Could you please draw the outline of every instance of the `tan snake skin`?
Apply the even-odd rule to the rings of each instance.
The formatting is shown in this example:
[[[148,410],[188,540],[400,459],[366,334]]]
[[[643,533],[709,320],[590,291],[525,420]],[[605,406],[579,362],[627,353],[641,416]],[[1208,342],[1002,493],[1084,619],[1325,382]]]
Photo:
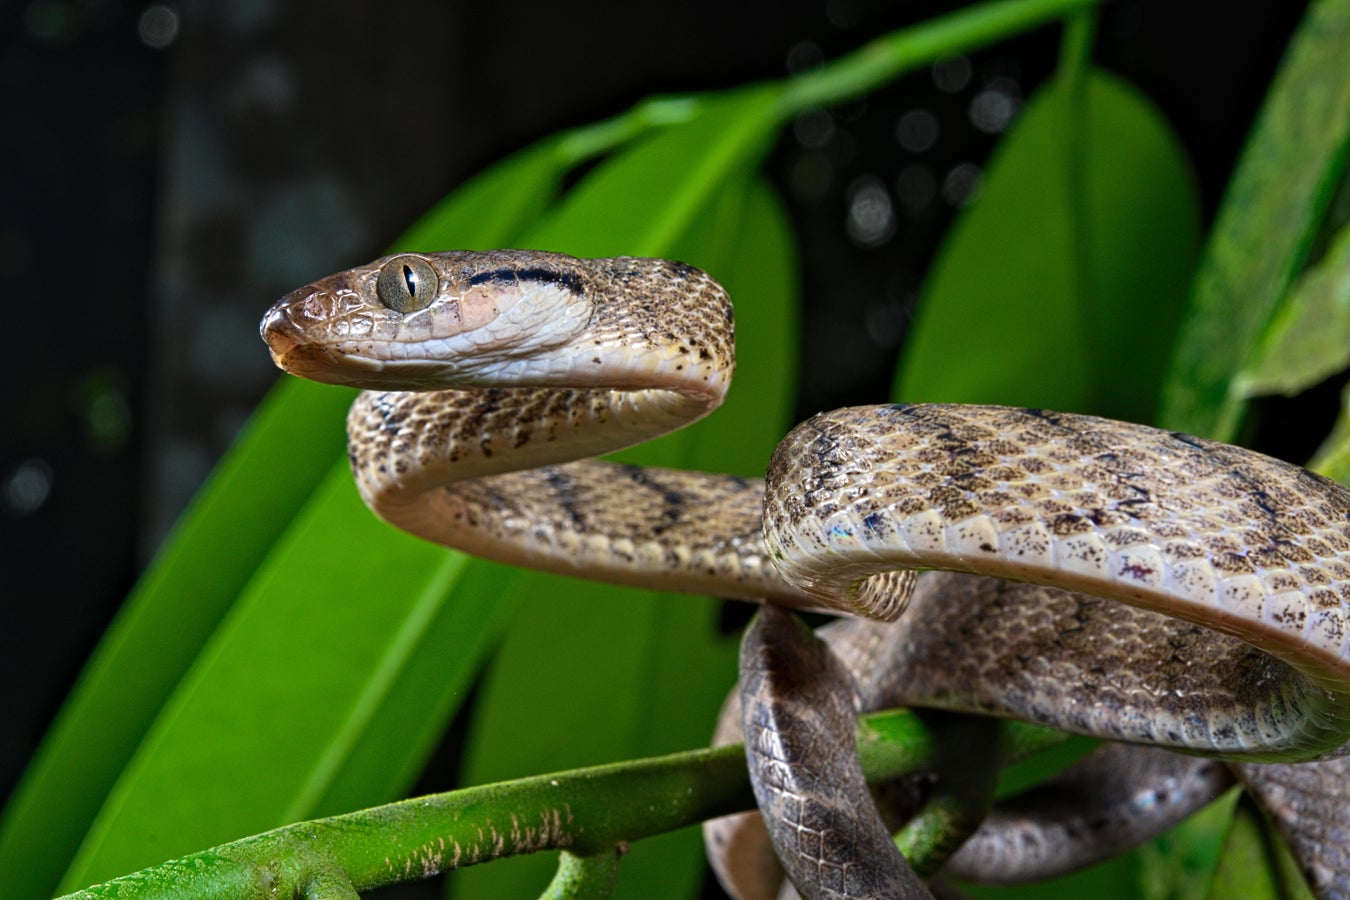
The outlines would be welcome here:
[[[1350,493],[1318,476],[1239,448],[1088,417],[989,407],[870,407],[819,415],[786,438],[771,463],[767,490],[757,481],[687,472],[615,466],[585,459],[669,431],[705,415],[719,404],[734,367],[731,307],[720,285],[695,268],[659,260],[587,260],[527,251],[400,255],[334,275],[287,295],[267,313],[261,330],[278,366],[314,380],[367,387],[349,414],[350,455],[361,494],[378,515],[416,535],[486,557],[601,580],[867,614],[902,621],[895,640],[910,681],[934,678],[914,701],[1019,716],[1079,731],[1258,761],[1338,756],[1348,735]],[[1172,619],[1102,600],[1032,588],[976,588],[903,611],[914,576],[900,567],[946,568],[1054,585],[1113,598]],[[1344,863],[1345,846],[1327,847],[1340,809],[1327,812],[1302,861],[1321,889]],[[1304,808],[1315,791],[1297,777],[1254,778],[1271,809]]]

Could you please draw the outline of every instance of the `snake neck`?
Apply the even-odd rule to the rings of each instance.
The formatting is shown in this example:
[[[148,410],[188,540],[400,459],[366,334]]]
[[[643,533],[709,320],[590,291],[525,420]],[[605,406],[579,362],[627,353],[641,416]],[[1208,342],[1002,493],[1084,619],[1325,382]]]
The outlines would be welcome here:
[[[389,523],[427,540],[487,559],[544,571],[633,586],[747,599],[769,598],[800,607],[807,598],[780,578],[765,554],[761,529],[762,483],[757,479],[604,463],[588,458],[668,432],[707,412],[707,399],[671,391],[522,390],[450,391],[427,394],[366,392],[358,398],[349,417],[350,452],[358,486],[367,504]]]
[[[349,458],[360,493],[367,504],[384,517],[403,526],[407,509],[419,503],[422,496],[436,488],[496,475],[573,461],[622,449],[685,426],[709,413],[721,400],[722,390],[702,394],[656,389],[635,390],[567,389],[537,387],[423,392],[362,392],[348,415]]]

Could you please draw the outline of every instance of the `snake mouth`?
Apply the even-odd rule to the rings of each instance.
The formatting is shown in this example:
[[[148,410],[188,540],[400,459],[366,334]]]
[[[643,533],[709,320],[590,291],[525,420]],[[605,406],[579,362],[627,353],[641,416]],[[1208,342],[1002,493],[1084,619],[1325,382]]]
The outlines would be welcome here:
[[[323,349],[306,338],[305,331],[292,319],[290,306],[284,302],[272,307],[265,316],[260,327],[260,336],[267,345],[274,363],[284,371],[306,377],[315,377],[315,373],[331,367],[332,361]],[[322,365],[325,360],[331,365]],[[325,382],[329,378],[319,378]]]
[[[287,368],[284,361],[299,347],[303,345],[301,333],[288,316],[285,307],[279,304],[269,309],[262,321],[260,328],[260,336],[267,345],[274,363],[283,369]]]
[[[280,369],[294,375],[327,384],[360,386],[383,368],[380,361],[346,353],[334,346],[316,342],[306,336],[304,329],[292,319],[292,307],[283,301],[268,311],[261,324],[260,335],[267,345],[273,361]]]
[[[377,341],[321,342],[306,335],[304,328],[292,319],[292,308],[283,303],[272,308],[263,319],[260,332],[275,365],[289,374],[326,384],[377,390],[433,389],[445,386],[447,378],[455,372],[453,365],[442,360],[412,356],[400,359],[383,358],[374,352]]]

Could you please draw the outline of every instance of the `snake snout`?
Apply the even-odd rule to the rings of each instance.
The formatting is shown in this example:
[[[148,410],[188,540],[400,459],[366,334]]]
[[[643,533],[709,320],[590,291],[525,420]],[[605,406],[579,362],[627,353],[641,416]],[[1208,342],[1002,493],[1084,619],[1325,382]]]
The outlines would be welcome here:
[[[260,336],[267,345],[275,365],[285,370],[289,369],[285,361],[294,356],[297,350],[306,344],[302,330],[291,318],[289,304],[283,299],[267,311],[260,324]]]
[[[267,311],[260,325],[260,335],[267,345],[275,366],[286,372],[326,383],[346,383],[347,378],[325,342],[315,340],[302,323],[295,321],[297,307],[292,295],[288,295]]]

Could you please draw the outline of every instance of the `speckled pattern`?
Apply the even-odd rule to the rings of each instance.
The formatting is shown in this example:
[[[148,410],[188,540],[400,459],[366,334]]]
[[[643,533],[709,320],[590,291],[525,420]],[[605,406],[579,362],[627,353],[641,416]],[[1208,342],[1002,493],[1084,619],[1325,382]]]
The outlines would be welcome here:
[[[1138,847],[1205,806],[1233,784],[1233,776],[1220,761],[1182,756],[1156,748],[1107,743],[1056,776],[998,805],[948,862],[944,872],[951,877],[998,885],[1027,884],[1051,879],[1118,855],[1126,848]]]
[[[1301,698],[1279,699],[1292,682],[1280,663],[1235,639],[1160,614],[1054,589],[957,573],[932,572],[922,575],[905,616],[893,623],[850,618],[828,623],[817,633],[849,671],[858,711],[904,706],[931,706],[1008,716],[1141,741],[1159,740],[1161,707],[1180,713],[1193,744],[1214,743],[1208,724],[1217,706],[1235,705],[1248,727],[1255,721],[1240,705],[1244,691],[1270,694],[1245,701],[1278,709],[1297,707]],[[955,864],[963,878],[981,883],[1021,883],[1066,874],[1156,836],[1187,806],[1217,795],[1230,769],[1239,774],[1286,835],[1318,897],[1346,896],[1343,872],[1350,871],[1350,805],[1344,801],[1348,758],[1297,764],[1230,763],[1221,772],[1209,761],[1186,756],[1162,756],[1153,748],[1112,745],[1110,768],[1130,774],[1114,784],[1069,791],[1050,816],[1011,809],[996,812],[981,828],[976,845]],[[734,897],[775,898],[782,872],[761,849],[770,839],[759,815],[728,816],[705,824],[705,841],[712,866]],[[736,740],[743,723],[740,690],[731,693],[719,719],[715,744]],[[1147,779],[1168,788],[1167,804],[1130,802]],[[1155,655],[1164,647],[1167,655],[1154,669],[1131,664],[1142,655]],[[1043,810],[1043,799],[1027,799],[1028,810]]]
[[[740,686],[746,754],[758,806],[771,825],[768,832],[794,886],[806,898],[926,898],[931,896],[901,856],[883,822],[874,815],[858,815],[858,810],[871,808],[872,800],[853,745],[855,715],[849,677],[839,661],[789,611],[766,605],[743,637],[740,666]]]
[[[584,577],[900,619],[896,627],[867,626],[876,666],[860,675],[860,694],[1033,719],[1081,731],[1238,757],[1281,760],[1336,755],[1349,732],[1350,493],[1308,472],[1234,447],[1090,417],[1005,408],[899,405],[835,411],[801,424],[776,451],[766,481],[609,465],[588,458],[665,433],[706,415],[720,403],[734,368],[732,312],[726,294],[708,275],[679,263],[628,258],[588,260],[531,251],[420,254],[415,267],[390,257],[340,273],[288,294],[267,313],[261,329],[278,366],[315,380],[365,387],[348,419],[352,468],[364,499],[379,515],[416,535],[487,557]],[[1334,762],[1261,781],[1274,808],[1320,810],[1301,779],[1342,769]],[[911,600],[912,567],[976,572],[1107,596],[1129,603],[955,575],[927,576]],[[768,725],[756,741],[811,744],[800,765],[838,750]],[[1329,813],[1292,843],[1309,853],[1344,823]],[[376,292],[380,283],[411,294],[386,307]],[[1302,859],[1311,872],[1330,856]]]
[[[1320,898],[1350,898],[1350,804],[1345,797],[1350,780],[1350,756],[1302,765],[1259,765],[1245,764],[1234,766],[1236,773],[1284,837],[1316,896]]]
[[[771,463],[765,517],[767,546],[788,579],[808,584],[822,597],[849,598],[849,589],[872,574],[907,565],[971,571],[1095,592],[1237,635],[1259,645],[1308,679],[1294,694],[1320,703],[1306,715],[1273,712],[1277,725],[1263,718],[1231,728],[1214,718],[1193,727],[1181,721],[1166,730],[1208,732],[1237,754],[1271,736],[1289,725],[1317,752],[1330,752],[1346,739],[1346,703],[1324,692],[1344,692],[1350,677],[1345,629],[1350,599],[1350,493],[1323,478],[1249,451],[1154,429],[1082,416],[995,407],[897,405],[840,410],[814,417],[782,441]],[[1000,643],[1017,642],[1035,670],[1022,675],[1063,694],[1074,691],[1028,636],[1037,619],[1111,618],[1115,604],[1085,606],[1075,600],[1073,610],[1010,611]],[[1172,659],[1186,659],[1170,645],[1135,641],[1126,673],[1168,671]],[[1232,680],[1228,691],[1244,706],[1270,671],[1260,662],[1245,686]],[[1118,638],[1095,639],[1082,650],[1124,661]],[[1074,632],[1051,624],[1038,631],[1066,646]],[[1256,658],[1234,648],[1223,657],[1234,666]],[[1176,692],[1157,695],[1165,705]]]
[[[371,509],[388,521],[423,538],[484,557],[565,574],[649,587],[659,571],[662,588],[805,605],[815,604],[768,565],[759,528],[763,483],[754,479],[618,466],[584,459],[649,439],[697,420],[720,404],[734,369],[734,319],[724,290],[698,269],[669,261],[627,258],[590,260],[530,251],[421,254],[439,273],[438,296],[426,309],[406,315],[384,307],[376,294],[377,275],[392,256],[332,276],[289,294],[268,312],[261,329],[279,366],[308,378],[372,388],[359,396],[348,417],[349,453],[358,488]],[[497,309],[513,328],[484,321],[484,309]]]

